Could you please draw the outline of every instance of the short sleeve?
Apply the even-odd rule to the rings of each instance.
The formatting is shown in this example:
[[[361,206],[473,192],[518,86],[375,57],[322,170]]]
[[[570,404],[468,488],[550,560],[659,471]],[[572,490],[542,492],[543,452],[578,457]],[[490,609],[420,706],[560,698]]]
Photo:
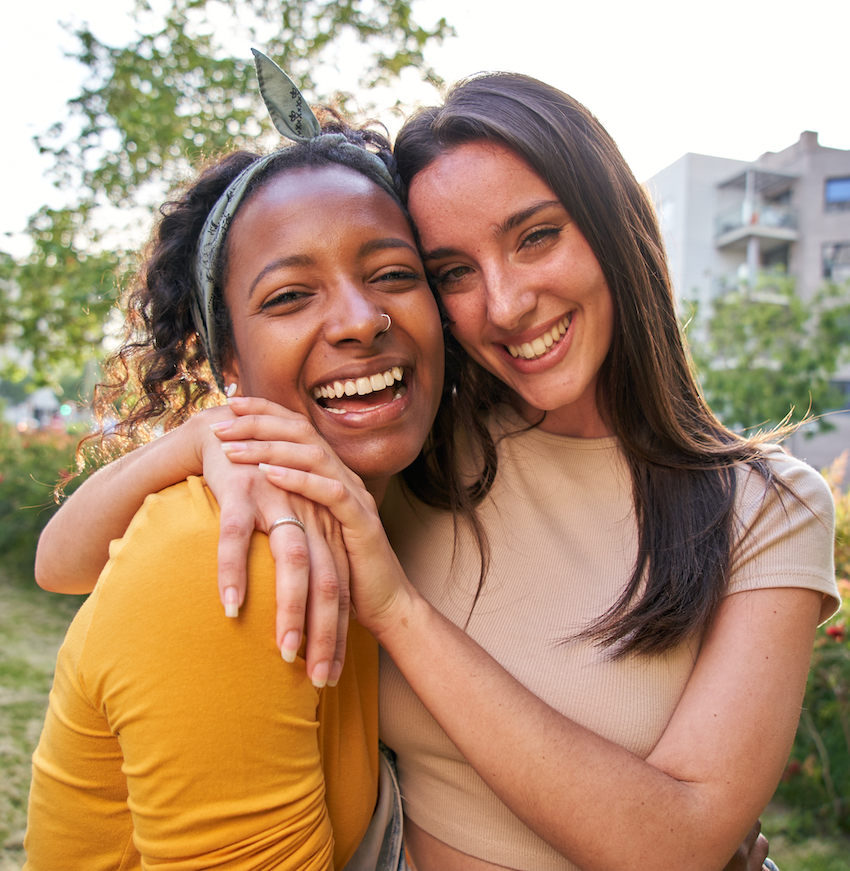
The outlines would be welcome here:
[[[835,613],[840,601],[834,572],[834,503],[827,482],[811,466],[775,448],[768,456],[778,487],[767,486],[761,474],[750,468],[741,469],[736,504],[736,531],[738,543],[733,555],[730,593],[754,589],[777,587],[795,587],[815,590],[822,594],[821,623]]]

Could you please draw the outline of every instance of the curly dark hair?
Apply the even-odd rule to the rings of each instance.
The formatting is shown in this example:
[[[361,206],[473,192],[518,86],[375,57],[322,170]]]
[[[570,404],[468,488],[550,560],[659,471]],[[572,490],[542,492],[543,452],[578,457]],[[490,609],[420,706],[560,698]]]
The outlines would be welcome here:
[[[218,342],[211,362],[193,319],[192,306],[197,294],[194,262],[203,225],[210,211],[232,181],[261,155],[238,150],[208,163],[190,184],[160,208],[160,216],[122,303],[126,314],[123,344],[106,360],[103,378],[95,389],[93,409],[100,428],[94,436],[105,450],[104,436],[109,435],[109,453],[114,454],[150,439],[155,431],[170,431],[202,408],[222,402],[211,364],[220,367],[232,352],[232,333],[228,308],[223,303],[223,281],[227,268],[228,248],[226,240],[215,268],[214,311]],[[388,140],[375,130],[349,127],[336,112],[321,110],[323,134],[340,133],[359,149],[319,142],[323,137],[285,147],[253,178],[239,208],[251,200],[254,193],[276,176],[295,169],[337,165],[353,169],[387,189],[367,151],[379,157],[396,181],[395,199],[406,216],[401,185]]]

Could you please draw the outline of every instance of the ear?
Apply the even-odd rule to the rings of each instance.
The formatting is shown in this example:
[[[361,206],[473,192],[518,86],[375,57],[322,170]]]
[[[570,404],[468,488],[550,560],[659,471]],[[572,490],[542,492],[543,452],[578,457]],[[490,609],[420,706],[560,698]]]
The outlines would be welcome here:
[[[231,353],[228,360],[221,370],[222,377],[226,388],[231,385],[236,385],[236,390],[233,395],[238,396],[242,396],[239,365],[237,360],[235,354]]]

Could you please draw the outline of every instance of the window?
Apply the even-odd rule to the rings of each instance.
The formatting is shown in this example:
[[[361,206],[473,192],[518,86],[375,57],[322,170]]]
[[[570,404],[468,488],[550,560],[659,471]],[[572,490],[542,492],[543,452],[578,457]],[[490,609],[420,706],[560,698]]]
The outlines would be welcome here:
[[[838,284],[842,284],[850,279],[850,241],[827,243],[822,246],[823,277]]]
[[[850,210],[850,177],[827,179],[825,185],[825,211],[839,211]]]

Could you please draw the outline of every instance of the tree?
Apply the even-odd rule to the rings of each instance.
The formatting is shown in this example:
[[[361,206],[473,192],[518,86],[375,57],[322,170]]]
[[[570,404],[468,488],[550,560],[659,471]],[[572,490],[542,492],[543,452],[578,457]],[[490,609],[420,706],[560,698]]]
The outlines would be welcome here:
[[[692,353],[708,403],[724,423],[736,429],[776,425],[790,413],[792,420],[801,420],[807,412],[817,415],[842,407],[842,392],[830,381],[844,361],[850,361],[850,288],[828,283],[810,299],[802,300],[796,290],[794,279],[784,275],[761,275],[754,288],[744,287],[727,293],[714,301],[711,313],[701,319],[699,311],[693,321]],[[810,431],[831,429],[828,418],[820,418]]]
[[[57,184],[75,192],[76,202],[62,210],[41,209],[29,222],[33,253],[21,262],[0,251],[0,343],[13,343],[23,355],[0,360],[0,378],[20,378],[29,369],[35,385],[57,383],[64,366],[76,366],[99,350],[104,326],[117,297],[121,274],[130,263],[127,241],[116,243],[113,228],[120,226],[129,206],[152,207],[169,187],[185,178],[191,165],[204,156],[226,148],[257,144],[265,116],[250,66],[244,57],[233,58],[219,36],[238,34],[240,46],[259,45],[283,67],[314,102],[327,96],[316,92],[317,71],[334,62],[333,51],[346,38],[369,48],[359,85],[366,87],[389,83],[408,68],[417,68],[425,80],[440,83],[423,58],[425,47],[454,33],[443,17],[430,29],[414,22],[410,0],[169,0],[165,14],[155,14],[148,0],[136,0],[136,38],[126,46],[107,46],[87,26],[75,31],[80,46],[74,56],[91,74],[81,94],[69,102],[69,118],[54,125],[38,142],[41,151],[52,155]]]

